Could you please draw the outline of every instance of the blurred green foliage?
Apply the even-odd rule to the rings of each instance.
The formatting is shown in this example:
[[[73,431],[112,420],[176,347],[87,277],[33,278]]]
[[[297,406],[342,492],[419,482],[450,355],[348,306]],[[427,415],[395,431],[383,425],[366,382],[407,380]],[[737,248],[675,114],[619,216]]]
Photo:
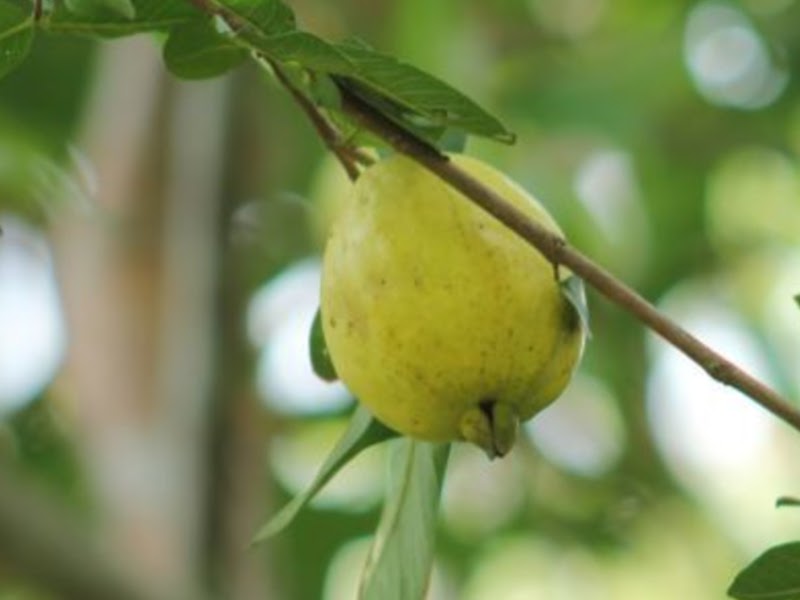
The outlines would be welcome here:
[[[506,0],[495,3],[458,0],[341,1],[297,0],[291,3],[307,28],[333,40],[356,34],[374,46],[439,76],[491,110],[518,138],[511,147],[472,139],[466,150],[486,157],[534,192],[557,218],[573,244],[634,285],[646,297],[656,301],[683,283],[733,281],[733,308],[742,312],[787,392],[798,393],[791,366],[794,356],[781,359],[764,322],[765,301],[774,278],[762,269],[746,270],[755,255],[773,266],[797,250],[800,238],[792,229],[800,213],[798,153],[800,149],[800,1],[704,3],[687,0]],[[481,599],[476,573],[504,552],[545,559],[564,556],[576,560],[575,572],[612,579],[625,561],[669,591],[669,576],[657,581],[651,555],[661,552],[664,568],[691,569],[675,557],[684,551],[703,568],[683,578],[701,582],[669,596],[691,599],[715,589],[721,599],[737,564],[745,564],[752,549],[733,542],[700,498],[674,475],[656,444],[646,408],[648,374],[652,368],[646,332],[629,317],[588,291],[594,338],[588,347],[581,372],[606,386],[623,420],[622,454],[610,469],[596,476],[577,475],[530,448],[522,448],[508,471],[476,471],[474,495],[484,493],[478,485],[515,487],[515,499],[498,498],[506,513],[489,529],[460,530],[446,522],[440,533],[440,566],[458,598]],[[26,64],[0,82],[0,207],[41,221],[47,213],[42,169],[70,169],[67,148],[75,142],[91,86],[96,42],[53,34],[38,36]],[[299,259],[319,253],[307,219],[315,205],[297,199],[316,195],[313,174],[323,162],[323,147],[286,93],[266,82],[253,98],[264,119],[248,123],[262,145],[259,181],[250,187],[262,199],[245,223],[256,225],[233,257],[247,295]],[[705,96],[689,66],[686,42],[687,20],[702,6],[723,6],[741,12],[767,50],[767,57],[787,78],[771,102],[755,108],[731,106]],[[274,541],[283,588],[293,600],[320,599],[331,562],[344,543],[372,532],[379,512],[374,507],[365,512],[330,509],[302,513],[294,526]],[[69,438],[48,408],[48,392],[34,405],[4,422],[0,443],[23,468],[40,474],[70,502],[89,512]],[[292,417],[266,409],[271,435],[285,435]],[[13,597],[18,582],[0,572],[0,598]],[[276,506],[296,491],[274,478]],[[730,211],[731,201],[754,212]],[[758,223],[768,206],[775,216]],[[774,497],[797,490],[774,489]]]

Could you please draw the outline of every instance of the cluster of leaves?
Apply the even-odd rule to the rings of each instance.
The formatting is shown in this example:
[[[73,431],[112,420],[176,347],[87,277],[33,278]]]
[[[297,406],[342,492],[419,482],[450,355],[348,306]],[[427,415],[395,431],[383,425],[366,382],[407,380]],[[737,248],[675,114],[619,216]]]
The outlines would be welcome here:
[[[477,135],[508,143],[514,139],[498,120],[451,86],[414,67],[376,51],[357,39],[332,43],[298,28],[292,9],[279,0],[5,0],[0,0],[0,78],[22,64],[39,32],[54,32],[102,37],[116,37],[145,32],[158,33],[163,39],[164,63],[175,76],[192,79],[218,76],[251,59],[273,70],[277,68],[315,105],[328,112],[347,128],[347,121],[340,113],[340,94],[345,89],[410,133],[438,146],[455,136]],[[433,557],[435,518],[449,446],[395,439],[387,499],[361,586],[361,597],[386,599],[422,597]],[[261,529],[257,541],[279,533],[340,468],[367,447],[399,436],[381,425],[362,409],[356,410],[349,427],[307,491],[296,498]],[[728,592],[735,598],[800,598],[800,542],[772,548],[739,575]],[[312,330],[311,353],[316,370],[323,378],[335,378],[319,327]],[[582,297],[582,291],[570,285],[564,290],[568,298]],[[579,315],[585,321],[585,312],[578,303]]]
[[[29,52],[36,30],[109,37],[115,37],[144,32],[165,32],[167,36],[163,51],[166,65],[176,76],[193,79],[217,76],[252,58],[276,64],[293,73],[318,103],[329,108],[336,108],[338,86],[345,87],[403,126],[433,142],[451,130],[511,142],[514,138],[499,121],[454,88],[414,67],[377,52],[358,39],[332,43],[297,28],[293,12],[286,4],[276,0],[68,0],[56,4],[39,16],[8,0],[0,0],[0,77],[20,64]]]

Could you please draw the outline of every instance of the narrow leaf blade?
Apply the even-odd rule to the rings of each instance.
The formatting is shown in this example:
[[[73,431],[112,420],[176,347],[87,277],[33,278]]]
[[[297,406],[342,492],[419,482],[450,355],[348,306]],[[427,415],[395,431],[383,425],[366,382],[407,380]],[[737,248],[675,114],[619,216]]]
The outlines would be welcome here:
[[[390,480],[386,502],[365,567],[360,587],[359,600],[405,600],[411,598],[424,598],[433,564],[438,508],[445,471],[451,444],[434,444],[405,438],[396,442],[392,453],[389,474]]]
[[[730,596],[739,600],[800,600],[800,542],[793,542],[787,544],[776,546],[766,551],[737,575],[728,591]]]
[[[4,1],[0,1],[0,77],[3,77],[19,65],[29,53],[33,37],[33,22],[31,17],[16,6]]]
[[[163,49],[164,61],[171,72],[177,76],[188,79],[200,79],[218,76],[241,64],[248,56],[247,51],[237,45],[226,35],[216,30],[211,20],[202,19],[180,25],[172,29]]]
[[[286,505],[259,530],[254,538],[253,543],[259,543],[275,535],[285,529],[308,503],[341,468],[366,448],[398,435],[397,433],[380,423],[363,407],[359,406],[353,415],[348,427],[323,464],[309,487]]]

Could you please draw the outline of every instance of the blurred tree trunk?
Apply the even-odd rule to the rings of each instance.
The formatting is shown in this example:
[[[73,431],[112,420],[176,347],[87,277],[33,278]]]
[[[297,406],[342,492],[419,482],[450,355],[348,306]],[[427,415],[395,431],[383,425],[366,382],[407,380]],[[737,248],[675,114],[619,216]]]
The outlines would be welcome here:
[[[58,222],[54,236],[71,344],[64,379],[74,410],[79,443],[101,519],[101,535],[134,564],[142,574],[175,597],[200,597],[199,584],[207,578],[210,551],[215,558],[246,564],[255,560],[247,551],[252,519],[240,513],[263,515],[263,505],[253,507],[254,498],[214,494],[214,513],[237,516],[208,520],[210,490],[220,481],[217,462],[209,464],[211,442],[220,443],[220,431],[210,421],[228,401],[240,406],[242,377],[217,379],[214,360],[230,349],[215,350],[216,342],[242,344],[238,337],[223,334],[228,327],[239,328],[241,312],[218,326],[218,289],[230,283],[219,279],[226,208],[221,203],[226,176],[225,143],[228,132],[230,78],[200,83],[178,83],[164,75],[156,45],[146,37],[103,45],[94,96],[88,106],[81,144],[96,177],[97,188],[87,207],[70,207]],[[206,543],[231,537],[207,531],[210,522],[230,525],[229,519],[238,520],[230,556],[223,557]],[[250,453],[262,454],[251,442],[259,436],[251,414],[230,426],[244,426],[244,450],[222,462],[236,474],[230,462]],[[247,578],[241,589],[267,591],[253,568],[245,576],[230,567],[219,575]],[[246,479],[262,483],[265,471],[245,466]],[[226,430],[225,437],[239,444],[238,433]],[[255,598],[242,592],[225,598]]]

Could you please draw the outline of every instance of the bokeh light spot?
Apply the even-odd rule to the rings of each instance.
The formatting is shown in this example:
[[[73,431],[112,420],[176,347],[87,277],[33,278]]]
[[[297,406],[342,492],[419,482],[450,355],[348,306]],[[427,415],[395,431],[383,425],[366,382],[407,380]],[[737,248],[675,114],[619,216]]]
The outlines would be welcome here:
[[[784,90],[788,81],[788,74],[774,64],[766,44],[744,14],[733,6],[716,2],[705,2],[698,5],[691,11],[687,20],[684,43],[684,55],[687,68],[699,92],[709,101],[718,105],[749,109],[762,108],[774,102]]]
[[[252,342],[261,349],[257,372],[257,385],[259,392],[271,408],[290,414],[306,414],[330,412],[344,408],[351,400],[343,384],[325,382],[314,374],[309,355],[308,344],[310,327],[319,304],[320,266],[318,259],[308,259],[297,263],[273,279],[256,292],[249,305],[247,319],[248,334]]]
[[[579,475],[596,477],[602,475],[615,465],[624,448],[624,425],[614,399],[602,382],[584,375],[577,374],[561,398],[525,425],[525,429],[543,455],[556,465]]]
[[[3,232],[0,238],[0,356],[0,416],[21,408],[33,399],[53,378],[62,362],[66,344],[66,333],[60,306],[60,300],[48,247],[42,235],[24,222],[12,217],[2,217]]]

